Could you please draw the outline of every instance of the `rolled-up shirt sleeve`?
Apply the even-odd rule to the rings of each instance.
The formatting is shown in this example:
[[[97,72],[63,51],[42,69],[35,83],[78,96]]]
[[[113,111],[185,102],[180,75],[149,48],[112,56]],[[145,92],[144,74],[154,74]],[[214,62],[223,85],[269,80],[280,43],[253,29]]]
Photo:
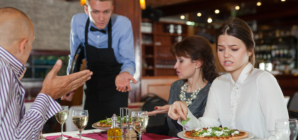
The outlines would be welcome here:
[[[52,116],[56,113],[62,109],[59,104],[49,96],[45,94],[41,93],[37,96],[32,106],[29,111],[28,111],[22,116],[21,111],[16,111],[21,108],[22,108],[18,102],[16,102],[19,98],[15,92],[19,91],[12,87],[18,84],[16,81],[15,75],[8,69],[0,66],[0,98],[1,103],[0,106],[0,140],[11,140],[9,139],[17,140],[25,140],[38,139],[38,137],[41,133],[43,127],[46,121]]]
[[[31,108],[25,114],[21,120],[14,134],[16,140],[17,139],[37,139],[39,135],[40,135],[43,127],[46,121],[54,115],[61,110],[61,106],[54,100],[49,96],[45,94],[41,93],[40,93],[35,100]]]

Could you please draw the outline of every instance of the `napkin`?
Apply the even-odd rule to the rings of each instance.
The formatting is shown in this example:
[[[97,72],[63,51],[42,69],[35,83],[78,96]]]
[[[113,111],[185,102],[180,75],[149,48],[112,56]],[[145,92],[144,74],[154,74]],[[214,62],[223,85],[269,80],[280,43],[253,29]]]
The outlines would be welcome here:
[[[142,140],[163,140],[161,139],[167,140],[165,139],[170,140],[184,140],[182,139],[181,139],[174,137],[169,136],[161,135],[150,133],[146,133],[142,135]],[[92,133],[82,134],[82,136],[98,140],[107,140],[107,138],[106,133],[102,133],[98,132],[100,133]]]
[[[92,133],[82,134],[82,136],[94,139],[99,140],[107,140],[107,136],[106,132],[103,133],[99,132],[97,133]]]
[[[57,140],[55,139],[59,137],[62,135],[59,135],[55,136],[48,136],[47,135],[46,140]],[[79,140],[79,138],[72,138],[72,137],[67,135],[63,135],[64,137],[69,139],[70,140]],[[83,140],[83,139],[82,138],[82,140]]]

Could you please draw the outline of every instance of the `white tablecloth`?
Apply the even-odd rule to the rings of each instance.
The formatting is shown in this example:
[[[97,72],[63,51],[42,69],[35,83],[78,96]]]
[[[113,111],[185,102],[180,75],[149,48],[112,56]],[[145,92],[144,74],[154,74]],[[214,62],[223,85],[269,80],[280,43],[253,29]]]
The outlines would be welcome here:
[[[67,135],[75,138],[79,138],[79,131],[70,131],[68,132],[63,132],[63,135]],[[82,134],[87,133],[97,133],[102,131],[103,130],[95,129],[91,129],[89,130],[84,130],[83,129]],[[54,136],[61,135],[61,132],[56,132],[58,133],[48,133],[42,135],[45,137],[50,136]],[[82,139],[87,140],[96,140],[94,139],[93,139],[85,137],[82,136]]]

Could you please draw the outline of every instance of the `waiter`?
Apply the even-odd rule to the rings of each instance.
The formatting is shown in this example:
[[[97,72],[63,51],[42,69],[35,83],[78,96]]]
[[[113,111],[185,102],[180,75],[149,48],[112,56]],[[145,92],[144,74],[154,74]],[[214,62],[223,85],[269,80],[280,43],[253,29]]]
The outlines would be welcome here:
[[[85,47],[87,62],[87,68],[93,72],[93,75],[89,81],[85,83],[84,89],[85,97],[84,109],[88,110],[89,114],[89,120],[86,129],[92,129],[92,124],[100,120],[106,119],[106,117],[111,117],[115,113],[119,115],[119,107],[128,107],[128,92],[130,89],[130,79],[136,84],[136,80],[132,77],[135,71],[135,63],[133,37],[132,28],[130,20],[123,16],[112,14],[113,8],[113,0],[87,0],[86,5],[83,7],[86,13],[81,13],[74,15],[71,22],[70,45],[71,54],[69,56],[69,60],[68,73],[75,52],[79,45],[81,45]],[[71,100],[73,92],[68,96],[63,98],[67,100]]]

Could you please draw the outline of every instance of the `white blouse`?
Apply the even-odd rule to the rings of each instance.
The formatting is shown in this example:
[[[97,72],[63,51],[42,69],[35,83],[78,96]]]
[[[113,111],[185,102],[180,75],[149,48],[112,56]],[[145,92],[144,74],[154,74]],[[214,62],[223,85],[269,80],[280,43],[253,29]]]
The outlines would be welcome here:
[[[268,72],[253,68],[252,64],[249,64],[243,69],[235,84],[230,73],[221,76],[214,80],[209,91],[207,103],[203,117],[196,119],[190,119],[195,121],[190,121],[183,126],[188,130],[205,127],[219,126],[246,131],[253,133],[255,137],[260,139],[267,138],[269,139],[270,136],[275,134],[275,120],[281,118],[289,118],[283,94],[274,76]],[[194,117],[189,110],[187,116],[189,119]]]

